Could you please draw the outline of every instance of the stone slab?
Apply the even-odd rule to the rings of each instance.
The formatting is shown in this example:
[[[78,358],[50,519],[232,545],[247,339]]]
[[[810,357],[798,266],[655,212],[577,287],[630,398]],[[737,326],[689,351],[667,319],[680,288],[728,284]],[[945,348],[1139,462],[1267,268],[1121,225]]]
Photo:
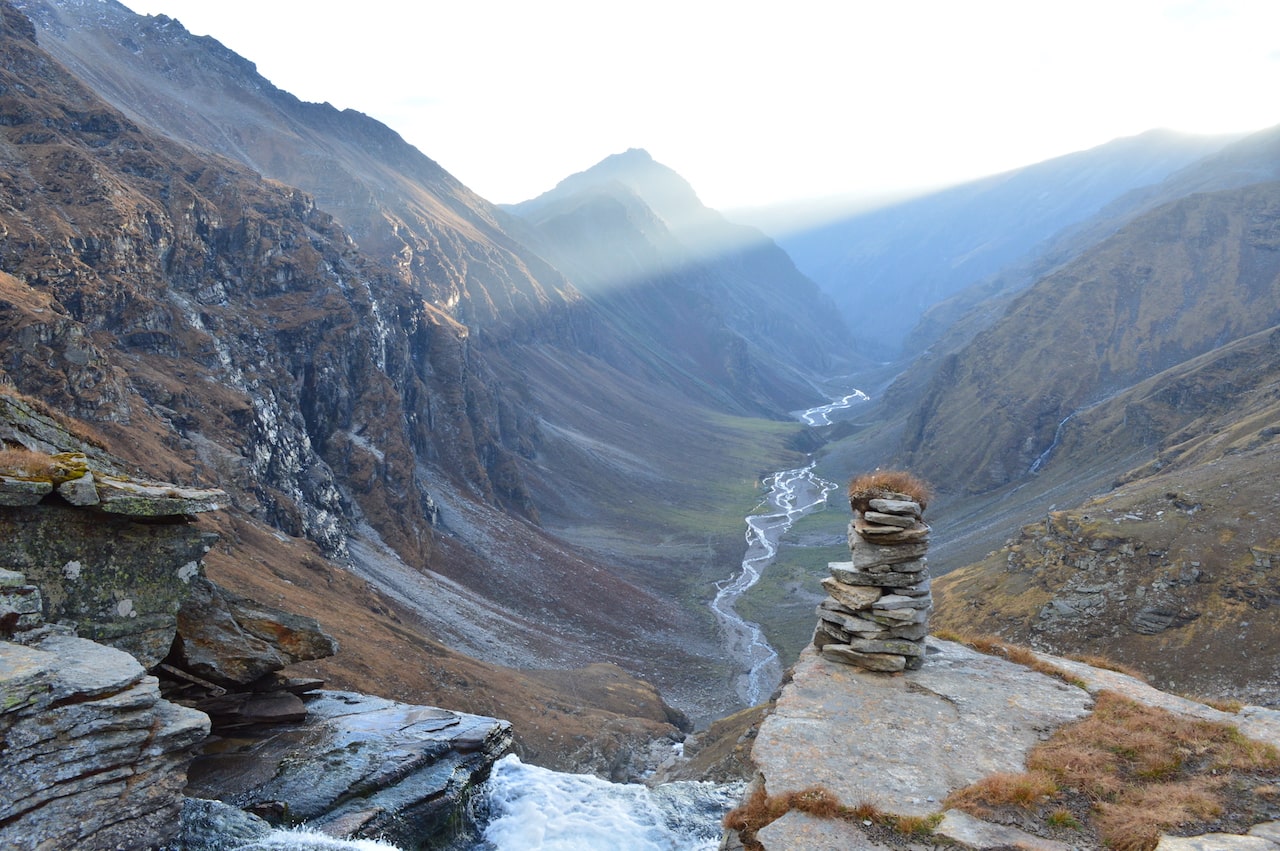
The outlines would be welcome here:
[[[922,669],[897,675],[872,673],[825,661],[816,648],[805,649],[793,670],[793,680],[780,697],[774,712],[764,721],[751,751],[771,795],[824,785],[850,806],[866,800],[897,814],[925,815],[937,811],[948,793],[998,771],[1023,771],[1027,751],[1060,725],[1084,716],[1093,703],[1087,692],[999,658],[976,653],[960,645],[929,638],[929,652]]]
[[[1255,825],[1248,831],[1248,835],[1263,838],[1280,845],[1280,821],[1273,821]]]
[[[53,490],[52,482],[28,480],[0,475],[0,506],[18,507],[35,505]]]
[[[1047,654],[1037,653],[1038,657],[1084,682],[1088,691],[1095,694],[1103,690],[1113,691],[1138,702],[1183,715],[1235,726],[1246,736],[1280,747],[1280,711],[1263,707],[1246,705],[1237,713],[1225,712],[1195,701],[1157,689],[1137,679],[1118,672],[1093,667],[1086,664]]]
[[[875,586],[861,586],[849,585],[842,583],[834,577],[828,576],[821,580],[822,587],[836,602],[852,611],[856,611],[867,608],[877,601],[885,592],[880,588]]]
[[[300,820],[328,835],[355,833],[362,838],[380,837],[401,847],[429,847],[454,820],[469,788],[512,743],[510,723],[492,718],[408,704],[348,692],[322,691],[306,699],[308,717],[304,723],[271,727],[261,739],[226,740],[220,750],[207,749],[189,771],[188,795],[232,802],[252,811],[284,802],[291,820]]]
[[[905,500],[898,500],[883,498],[875,498],[868,502],[868,507],[874,511],[888,514],[905,515],[919,517],[923,514],[921,507],[917,502]]]
[[[821,819],[793,810],[758,831],[756,837],[767,851],[831,851],[836,848],[848,851],[877,851],[891,847],[872,842],[858,826],[842,820]]]
[[[925,556],[928,550],[928,539],[908,543],[879,545],[868,542],[856,532],[855,523],[850,522],[848,532],[848,538],[854,567],[860,569],[875,565],[888,565],[918,560]]]
[[[873,653],[863,652],[845,644],[826,644],[820,649],[824,660],[845,665],[854,666],[869,671],[893,673],[903,671],[906,666],[906,658],[898,654]]]
[[[1074,851],[1074,846],[1060,842],[1035,836],[1013,827],[989,823],[959,810],[947,810],[940,824],[933,830],[935,836],[951,840],[965,847],[975,849],[995,849],[1014,848],[1020,851]]]
[[[113,513],[147,517],[185,515],[218,510],[229,504],[229,498],[225,491],[214,489],[183,488],[167,484],[150,484],[115,478],[103,477],[95,483],[102,510]]]
[[[923,580],[927,574],[916,572],[909,573],[894,571],[875,573],[855,569],[851,562],[829,562],[829,570],[833,578],[847,585],[862,586],[870,586],[895,589],[899,593],[904,593],[897,589],[908,588]]]

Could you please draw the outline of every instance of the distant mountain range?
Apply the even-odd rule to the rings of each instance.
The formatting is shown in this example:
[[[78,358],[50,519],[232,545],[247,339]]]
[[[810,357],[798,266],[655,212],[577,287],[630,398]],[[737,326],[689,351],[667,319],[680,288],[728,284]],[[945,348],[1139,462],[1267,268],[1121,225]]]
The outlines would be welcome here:
[[[862,353],[888,360],[912,356],[902,348],[908,335],[929,308],[999,272],[1067,228],[1100,212],[1106,205],[1135,188],[1149,186],[1228,143],[1232,137],[1194,137],[1163,131],[1151,132],[890,205],[775,235],[803,273],[814,279],[839,305]]]

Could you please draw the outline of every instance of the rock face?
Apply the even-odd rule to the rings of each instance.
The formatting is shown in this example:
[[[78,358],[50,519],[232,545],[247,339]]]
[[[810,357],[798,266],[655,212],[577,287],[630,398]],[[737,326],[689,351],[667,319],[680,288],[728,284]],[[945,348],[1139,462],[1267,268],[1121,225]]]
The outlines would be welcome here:
[[[235,594],[199,576],[192,581],[192,592],[178,612],[178,635],[169,660],[173,665],[223,687],[247,686],[270,674],[296,662],[326,658],[337,652],[337,643],[321,630],[313,619],[281,611]]]
[[[926,557],[929,527],[922,521],[922,506],[905,495],[891,494],[870,500],[867,506],[857,507],[848,532],[852,561],[830,563],[831,575],[821,583],[830,595],[817,608],[818,620],[813,642],[825,659],[879,672],[894,672],[920,668],[924,663],[928,617],[932,604]]]
[[[185,524],[144,525],[94,512],[51,506],[7,510],[0,515],[0,530],[19,547],[11,564],[24,572],[43,590],[47,620],[75,623],[81,635],[123,649],[150,667],[164,658],[174,638],[177,612],[187,581],[198,573],[198,563],[215,537]]]
[[[218,537],[189,523],[188,515],[218,507],[222,491],[186,489],[106,478],[102,473],[82,472],[80,476],[57,483],[58,490],[78,493],[83,501],[92,493],[99,502],[75,506],[64,497],[54,502],[0,507],[0,538],[7,567],[26,575],[27,581],[41,590],[44,620],[75,625],[78,635],[125,650],[149,668],[164,659],[175,637],[178,610],[189,589],[189,583],[200,574],[200,560]],[[55,484],[7,477],[0,479],[0,497],[26,492],[30,484],[44,485],[49,493]]]
[[[307,700],[308,719],[304,724],[281,726],[260,740],[213,742],[192,768],[189,794],[221,800],[263,815],[277,824],[303,822],[333,836],[380,837],[403,847],[418,847],[446,829],[467,790],[486,777],[491,765],[511,745],[511,726],[505,721],[400,703],[352,693],[328,691]]]
[[[187,765],[210,728],[206,715],[162,700],[156,678],[147,676],[136,660],[123,652],[68,635],[52,634],[31,647],[0,641],[0,767],[6,793],[0,797],[0,846],[15,849],[57,848],[98,849],[153,847],[167,843],[177,830]]]

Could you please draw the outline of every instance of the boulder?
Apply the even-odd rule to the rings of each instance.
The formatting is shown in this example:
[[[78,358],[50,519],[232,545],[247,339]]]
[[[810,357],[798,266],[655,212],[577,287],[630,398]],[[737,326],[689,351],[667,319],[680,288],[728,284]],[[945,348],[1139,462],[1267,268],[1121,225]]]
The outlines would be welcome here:
[[[307,721],[273,728],[260,739],[227,741],[211,749],[192,766],[189,795],[217,799],[262,814],[276,824],[307,822],[308,826],[334,836],[379,837],[402,847],[421,847],[448,829],[470,788],[486,777],[494,761],[510,747],[512,736],[509,722],[345,692],[325,691],[307,699]]]
[[[199,573],[200,560],[216,540],[216,535],[200,530],[180,517],[164,523],[104,512],[96,508],[47,503],[0,508],[0,557],[7,568],[25,574],[27,581],[40,589],[46,622],[74,624],[79,635],[129,652],[147,669],[164,659],[175,637],[178,609],[188,592],[188,582]]]
[[[191,579],[189,596],[177,612],[177,637],[167,663],[220,686],[234,688],[251,684],[263,677],[296,662],[326,658],[337,652],[337,642],[322,631],[318,622],[311,618],[282,611],[230,592],[202,576]]]
[[[31,646],[0,642],[0,770],[6,793],[0,797],[0,847],[15,849],[59,848],[96,849],[159,847],[168,843],[176,832],[187,768],[196,747],[210,731],[206,715],[162,700],[156,679],[147,675],[137,661],[127,653],[76,637],[54,634]]]

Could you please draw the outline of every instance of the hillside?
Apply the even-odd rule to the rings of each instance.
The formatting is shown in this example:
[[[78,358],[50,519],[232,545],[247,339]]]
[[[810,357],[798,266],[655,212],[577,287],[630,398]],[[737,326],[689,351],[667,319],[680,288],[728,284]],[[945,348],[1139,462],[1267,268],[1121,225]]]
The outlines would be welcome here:
[[[1149,440],[1151,461],[1118,477],[1114,488],[1076,507],[1049,512],[1044,519],[1024,527],[1004,548],[937,581],[938,625],[974,632],[992,632],[1045,649],[1105,654],[1144,671],[1163,686],[1186,693],[1233,696],[1266,704],[1274,699],[1280,640],[1267,610],[1280,602],[1280,587],[1272,568],[1280,553],[1276,522],[1280,507],[1273,484],[1280,473],[1280,402],[1280,331],[1273,327],[1161,373],[1080,416],[1062,435],[1063,454],[1111,449],[1107,442],[1135,432]]]
[[[1140,217],[1090,251],[1019,295],[999,321],[943,365],[907,421],[902,460],[950,493],[982,493],[1058,465],[1082,462],[1059,452],[1054,440],[1064,420],[1163,370],[1280,322],[1280,255],[1276,250],[1280,224],[1280,184],[1268,183],[1222,192],[1192,195]],[[1153,437],[1132,426],[1109,442],[1128,440],[1139,445]],[[960,433],[984,434],[984,441],[961,444],[949,437]]]

